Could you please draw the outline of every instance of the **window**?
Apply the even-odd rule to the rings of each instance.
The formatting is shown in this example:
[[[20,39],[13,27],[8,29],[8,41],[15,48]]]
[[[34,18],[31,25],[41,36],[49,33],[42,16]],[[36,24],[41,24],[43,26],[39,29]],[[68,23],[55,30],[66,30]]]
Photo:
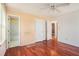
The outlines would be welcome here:
[[[2,39],[2,25],[1,14],[2,14],[1,11],[1,3],[0,6],[0,43]]]
[[[5,17],[6,17],[4,4],[1,4],[0,2],[0,44],[2,44],[4,42],[5,38],[5,32],[6,34],[5,27]]]

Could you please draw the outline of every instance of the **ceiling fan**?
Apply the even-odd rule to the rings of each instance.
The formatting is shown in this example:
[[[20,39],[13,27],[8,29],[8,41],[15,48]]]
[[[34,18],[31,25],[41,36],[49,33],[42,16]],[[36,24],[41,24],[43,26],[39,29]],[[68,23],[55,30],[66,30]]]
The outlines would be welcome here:
[[[54,12],[56,11],[57,12],[62,12],[57,8],[60,7],[64,7],[69,5],[71,3],[48,3],[50,4],[45,4],[45,7],[42,9],[48,9]]]

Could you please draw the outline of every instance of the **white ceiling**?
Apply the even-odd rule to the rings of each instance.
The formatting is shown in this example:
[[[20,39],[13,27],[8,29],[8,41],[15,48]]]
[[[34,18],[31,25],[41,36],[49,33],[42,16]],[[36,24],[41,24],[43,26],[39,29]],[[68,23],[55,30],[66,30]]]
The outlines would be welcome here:
[[[70,12],[74,11],[79,10],[79,4],[77,3],[72,3],[67,6],[63,6],[56,8],[60,10],[60,12],[55,12],[50,9],[47,8],[47,4],[50,4],[48,3],[9,3],[5,5],[8,7],[14,8],[16,11],[25,12],[23,13],[28,13],[38,16],[48,16],[52,17],[53,16],[57,16]]]

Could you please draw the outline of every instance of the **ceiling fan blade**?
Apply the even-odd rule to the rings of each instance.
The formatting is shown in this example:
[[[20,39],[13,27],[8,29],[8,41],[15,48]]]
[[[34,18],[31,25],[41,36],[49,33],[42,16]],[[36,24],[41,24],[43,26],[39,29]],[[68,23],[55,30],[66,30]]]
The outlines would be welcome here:
[[[57,12],[61,12],[59,9],[55,8],[55,9]]]
[[[43,10],[48,9],[51,7],[49,6],[42,6],[44,7],[40,7],[40,9],[45,9]]]
[[[58,3],[57,2],[56,7],[60,7],[65,6],[63,7],[70,5],[70,3]]]

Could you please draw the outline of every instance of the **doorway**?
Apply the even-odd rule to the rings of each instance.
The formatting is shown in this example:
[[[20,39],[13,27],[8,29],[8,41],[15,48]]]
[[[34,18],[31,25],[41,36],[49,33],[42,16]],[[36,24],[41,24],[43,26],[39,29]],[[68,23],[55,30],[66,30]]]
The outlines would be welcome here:
[[[58,36],[58,26],[56,21],[52,21],[51,24],[51,37],[53,38],[57,38]]]
[[[51,24],[52,28],[52,37],[55,37],[55,23],[53,23]]]
[[[58,38],[58,23],[56,21],[52,21],[51,24],[51,31],[52,43],[53,48],[55,51],[57,47],[55,46],[57,46]]]
[[[10,48],[15,47],[20,45],[20,17],[11,15],[8,15],[8,43],[7,41],[8,48]]]

